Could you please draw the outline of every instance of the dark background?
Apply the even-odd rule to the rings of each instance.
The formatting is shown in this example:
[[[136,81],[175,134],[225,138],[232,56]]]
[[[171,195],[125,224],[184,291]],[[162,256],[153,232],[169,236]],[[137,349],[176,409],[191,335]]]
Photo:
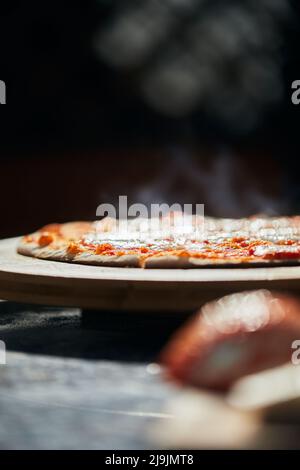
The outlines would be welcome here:
[[[298,130],[300,108],[291,104],[291,82],[300,78],[299,46],[300,42],[299,7],[296,2],[280,0],[242,1],[195,0],[95,1],[81,2],[11,2],[1,7],[0,42],[0,78],[7,84],[7,104],[0,107],[0,181],[1,237],[18,235],[53,221],[94,218],[99,203],[116,201],[118,195],[127,194],[131,202],[191,202],[204,203],[206,213],[219,216],[240,216],[260,212],[272,214],[300,212],[299,178],[299,143]]]

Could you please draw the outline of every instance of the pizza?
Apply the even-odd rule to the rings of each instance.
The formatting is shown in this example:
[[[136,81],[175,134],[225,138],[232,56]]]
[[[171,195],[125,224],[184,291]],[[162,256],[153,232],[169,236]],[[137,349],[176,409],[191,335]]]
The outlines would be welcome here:
[[[183,227],[176,223],[180,214],[169,214],[156,220],[138,218],[126,222],[126,230],[120,228],[121,222],[109,217],[93,222],[74,222],[48,225],[29,235],[24,236],[19,242],[17,250],[19,254],[44,259],[92,265],[155,268],[190,268],[213,267],[244,267],[262,265],[296,264],[300,262],[300,216],[282,217],[272,217],[256,216],[239,219],[226,219],[189,215],[189,223]],[[154,231],[153,226],[158,227]]]

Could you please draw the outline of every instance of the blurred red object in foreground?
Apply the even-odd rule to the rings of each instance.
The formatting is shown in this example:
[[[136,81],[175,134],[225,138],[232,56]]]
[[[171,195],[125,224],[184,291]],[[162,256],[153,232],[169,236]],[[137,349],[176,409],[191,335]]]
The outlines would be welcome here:
[[[162,352],[161,361],[166,368],[168,377],[184,384],[219,390],[226,390],[240,377],[279,365],[291,360],[293,340],[300,339],[300,300],[292,296],[270,292],[266,290],[257,290],[229,295],[218,300],[207,304],[182,328],[177,332]]]

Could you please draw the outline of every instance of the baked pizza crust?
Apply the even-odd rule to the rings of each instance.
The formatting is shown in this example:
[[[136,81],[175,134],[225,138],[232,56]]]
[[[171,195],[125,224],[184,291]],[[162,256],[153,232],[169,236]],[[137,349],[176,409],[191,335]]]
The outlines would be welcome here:
[[[77,242],[87,234],[95,230],[95,222],[71,222],[64,224],[51,224],[28,236],[23,237],[18,244],[17,252],[22,255],[48,260],[99,266],[120,267],[140,267],[154,269],[161,268],[180,269],[195,268],[211,268],[272,266],[296,265],[300,263],[300,258],[283,259],[267,259],[258,256],[254,259],[236,258],[201,258],[197,256],[178,255],[174,253],[160,253],[144,256],[140,253],[116,254],[98,254],[88,246],[84,246],[82,250],[72,250],[72,244]],[[208,218],[208,224],[211,230],[226,230],[230,225],[229,219],[216,219]],[[97,224],[97,229],[103,232],[109,241],[111,230],[115,225],[115,221],[107,218]],[[273,230],[274,221],[279,220],[284,226],[284,219],[266,219],[260,219],[264,230]],[[248,219],[241,219],[232,223],[236,234],[245,227]],[[54,240],[50,243],[40,244],[40,237],[44,234]],[[300,217],[293,217],[290,224],[294,228],[300,226]],[[222,224],[222,220],[227,221]]]
[[[140,261],[138,256],[129,254],[118,256],[97,255],[93,251],[89,250],[74,254],[70,253],[68,249],[69,245],[72,241],[80,238],[92,229],[93,224],[88,222],[72,222],[64,224],[52,224],[43,228],[42,230],[51,234],[60,231],[62,238],[55,242],[55,246],[49,245],[42,247],[39,246],[36,240],[41,236],[41,230],[29,235],[35,241],[28,241],[28,237],[24,237],[20,240],[17,248],[17,252],[22,255],[41,259],[89,265],[116,267],[140,267]]]
[[[41,259],[71,263],[108,267],[129,267],[153,269],[186,269],[209,268],[240,268],[286,266],[298,265],[300,260],[269,260],[261,259],[256,261],[232,260],[217,259],[211,260],[194,257],[182,257],[171,255],[154,255],[141,262],[139,255],[98,255],[88,251],[75,255],[68,254],[67,247],[58,249],[48,248],[38,248],[33,244],[26,244],[21,240],[18,245],[17,252],[22,255],[28,256]]]

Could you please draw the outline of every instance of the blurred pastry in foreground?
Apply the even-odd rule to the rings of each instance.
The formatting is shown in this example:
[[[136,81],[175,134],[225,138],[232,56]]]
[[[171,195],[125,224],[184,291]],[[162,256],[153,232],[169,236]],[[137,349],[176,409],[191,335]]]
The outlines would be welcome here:
[[[165,367],[168,377],[184,384],[217,390],[227,390],[238,378],[277,366],[291,361],[293,351],[292,344],[295,340],[300,339],[300,300],[296,297],[285,294],[271,292],[267,290],[258,290],[229,295],[203,306],[201,310],[182,328],[171,339],[161,354],[161,362]]]

